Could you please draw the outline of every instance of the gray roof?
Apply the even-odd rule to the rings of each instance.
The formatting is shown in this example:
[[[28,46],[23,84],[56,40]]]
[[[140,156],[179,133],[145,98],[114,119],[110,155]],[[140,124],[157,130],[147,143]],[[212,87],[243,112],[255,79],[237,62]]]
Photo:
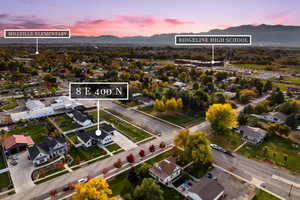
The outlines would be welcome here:
[[[285,122],[287,120],[287,116],[284,114],[280,112],[270,112],[266,114],[269,115],[270,115],[277,118],[278,119]]]
[[[210,179],[206,177],[202,177],[198,182],[194,183],[188,191],[194,193],[195,193],[203,200],[213,200],[223,192],[224,192],[224,187],[215,180],[214,179]]]
[[[238,129],[242,132],[243,136],[250,136],[255,138],[262,137],[262,138],[266,136],[267,133],[268,132],[262,129],[257,127],[246,126],[242,126]]]

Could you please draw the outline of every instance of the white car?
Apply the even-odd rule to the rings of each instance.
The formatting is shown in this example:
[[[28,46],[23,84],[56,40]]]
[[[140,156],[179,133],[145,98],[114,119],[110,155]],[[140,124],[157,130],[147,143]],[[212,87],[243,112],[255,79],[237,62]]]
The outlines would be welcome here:
[[[89,180],[86,178],[82,178],[78,180],[77,179],[77,183],[85,183]]]
[[[222,148],[215,144],[210,144],[211,148],[216,150],[221,151],[222,149]]]

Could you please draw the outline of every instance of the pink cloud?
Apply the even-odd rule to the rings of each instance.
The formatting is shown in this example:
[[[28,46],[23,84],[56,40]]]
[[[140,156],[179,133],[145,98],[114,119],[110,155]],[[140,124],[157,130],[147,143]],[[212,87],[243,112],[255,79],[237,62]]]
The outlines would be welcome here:
[[[165,22],[169,23],[173,25],[179,25],[188,24],[192,24],[195,22],[189,21],[188,21],[177,19],[172,18],[168,18],[164,20],[166,21]]]
[[[266,16],[266,19],[270,21],[273,24],[295,24],[295,20],[291,12],[287,10],[283,11]]]
[[[63,25],[52,25],[56,23],[44,20],[36,16],[14,16],[7,14],[0,14],[0,29],[15,28],[26,29],[36,29],[59,28],[70,28],[72,32],[72,35],[93,36],[106,35],[127,36],[144,35],[151,35],[160,33],[165,32],[175,32],[181,29],[177,27],[183,28],[189,25],[194,24],[194,22],[182,19],[174,18],[161,18],[149,16],[115,16],[111,18],[107,19],[88,19],[75,21],[74,23],[69,26]]]

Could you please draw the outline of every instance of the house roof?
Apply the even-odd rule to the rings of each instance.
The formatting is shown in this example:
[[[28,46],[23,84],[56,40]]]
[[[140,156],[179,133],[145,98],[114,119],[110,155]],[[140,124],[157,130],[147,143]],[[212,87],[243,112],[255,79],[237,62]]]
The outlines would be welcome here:
[[[157,163],[151,168],[149,169],[151,173],[163,179],[164,179],[170,176],[174,171],[177,167],[179,167],[172,158],[173,157],[170,157]]]
[[[92,138],[85,132],[81,131],[82,132],[78,132],[77,135],[82,141],[86,143],[87,142]]]
[[[206,177],[202,177],[198,182],[194,183],[188,191],[194,193],[195,193],[203,200],[213,200],[217,198],[223,191],[224,193],[224,187],[215,180],[214,179],[210,179]]]
[[[39,146],[35,145],[29,148],[28,149],[29,156],[31,160],[34,160],[35,159],[37,155],[40,155],[38,154],[42,151],[37,147]]]
[[[111,124],[106,124],[102,126],[101,125],[100,129],[108,133],[110,133],[116,130]]]
[[[3,145],[6,150],[7,150],[12,147],[16,144],[22,144],[33,145],[34,143],[31,137],[30,136],[18,135],[14,135],[10,136],[3,141]]]
[[[74,109],[72,113],[75,119],[80,122],[84,122],[89,119],[87,115],[84,114],[78,110]]]
[[[260,137],[265,137],[267,133],[266,131],[262,129],[257,127],[246,126],[242,126],[238,129],[243,132],[241,133],[245,136],[249,136],[257,138]]]
[[[66,143],[65,139],[61,138],[45,138],[42,143],[38,144],[39,149],[41,149],[45,151],[45,152],[49,152],[50,150],[51,149],[52,149],[59,143],[63,144]]]
[[[280,119],[282,121],[286,121],[287,120],[287,116],[284,114],[280,112],[270,112],[267,114],[277,118],[278,119]]]

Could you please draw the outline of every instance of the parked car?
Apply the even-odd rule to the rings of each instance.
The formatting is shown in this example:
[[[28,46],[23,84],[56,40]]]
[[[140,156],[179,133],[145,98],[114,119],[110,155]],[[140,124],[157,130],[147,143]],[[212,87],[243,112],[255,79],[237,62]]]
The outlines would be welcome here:
[[[77,179],[77,183],[85,183],[89,180],[86,178],[82,178],[78,180]]]

